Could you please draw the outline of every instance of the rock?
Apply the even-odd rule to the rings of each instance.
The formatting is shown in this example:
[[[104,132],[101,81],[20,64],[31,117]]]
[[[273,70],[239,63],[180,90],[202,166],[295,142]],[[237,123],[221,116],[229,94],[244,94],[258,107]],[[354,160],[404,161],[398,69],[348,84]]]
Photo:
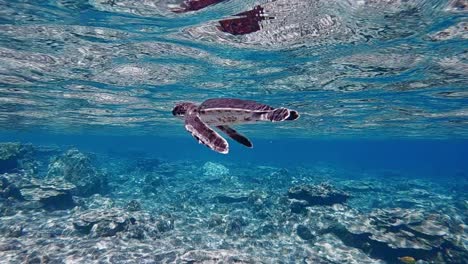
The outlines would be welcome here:
[[[0,243],[0,252],[7,251],[11,251],[20,250],[24,248],[26,246],[17,239],[12,239],[14,240],[2,240]]]
[[[125,221],[121,222],[115,221],[103,221],[93,225],[90,231],[92,235],[90,236],[95,237],[104,237],[113,236],[118,232],[124,231],[127,227],[128,223]]]
[[[64,180],[59,178],[55,179],[44,180],[31,177],[28,174],[10,173],[0,176],[0,197],[7,198],[13,198],[19,201],[23,201],[30,202],[28,206],[26,202],[22,207],[31,209],[43,207],[47,209],[55,210],[60,209],[68,209],[75,206],[72,196],[72,193],[75,188],[75,186]]]
[[[174,229],[174,219],[170,215],[157,220],[156,221],[156,229],[159,233],[163,233]]]
[[[422,221],[415,223],[409,225],[408,228],[416,232],[429,236],[433,236],[435,237],[440,236],[444,236],[449,235],[450,231],[447,223],[450,221],[448,217],[437,214],[430,214],[426,215]]]
[[[148,237],[154,238],[159,237],[162,233],[170,231],[174,228],[174,219],[170,216],[162,216],[157,219],[142,212],[134,212],[131,214],[119,208],[112,208],[110,209],[91,209],[81,213],[79,213],[75,216],[76,220],[73,223],[74,228],[81,233],[89,235],[92,237],[101,237],[118,236],[130,238],[141,239]]]
[[[7,173],[0,176],[0,178],[2,178],[6,179],[6,184],[11,184],[15,186],[16,188],[21,189],[30,187],[35,185],[30,181],[35,178],[28,174],[23,172],[18,172],[20,173]]]
[[[156,218],[149,215],[140,211],[132,214],[130,218],[130,224],[125,232],[120,233],[122,237],[139,239],[150,238],[152,239],[159,238],[165,233],[170,231],[174,229],[174,218],[170,215],[162,215]]]
[[[161,164],[161,160],[160,160],[156,158],[141,158],[136,161],[136,166],[139,171],[144,172],[151,172],[157,169]]]
[[[338,203],[344,203],[350,197],[347,193],[337,190],[330,185],[323,183],[319,185],[302,185],[291,187],[288,191],[288,197],[293,199],[306,201],[308,204],[308,206],[321,205],[332,205]]]
[[[447,11],[454,12],[466,12],[468,9],[468,4],[466,0],[451,0],[446,8]]]
[[[307,201],[301,200],[291,199],[290,202],[290,208],[292,213],[300,214],[306,212],[306,207],[310,205],[309,204]]]
[[[0,176],[0,197],[5,198],[11,198],[9,197],[19,200],[23,200],[23,196],[22,196],[20,191],[14,184],[9,182],[7,178],[3,177]]]
[[[344,181],[340,181],[342,188],[346,191],[353,193],[365,193],[382,191],[381,187],[379,182],[372,181],[368,180],[346,180]]]
[[[74,197],[74,201],[75,199],[83,208],[90,209],[110,209],[114,207],[115,207],[115,201],[109,197],[105,197],[99,194],[94,194],[94,195],[87,197]]]
[[[244,217],[240,216],[235,216],[233,217],[229,217],[226,222],[225,228],[225,232],[227,235],[242,234],[244,227],[248,225],[248,223],[246,219]]]
[[[176,259],[179,252],[179,250],[172,250],[165,252],[157,253],[152,256],[153,257],[152,261],[155,263],[176,263]]]
[[[397,263],[400,256],[410,256],[416,259],[432,262],[455,263],[463,263],[468,256],[463,250],[445,237],[449,232],[450,219],[442,215],[433,214],[429,214],[422,210],[394,208],[395,209],[376,209],[369,214],[356,216],[351,220],[341,219],[340,223],[330,229],[332,233],[338,237],[347,245],[358,248],[372,257],[379,258],[391,263]]]
[[[229,169],[224,166],[224,165],[216,163],[210,162],[206,162],[202,168],[204,172],[204,176],[211,177],[223,177],[229,175]]]
[[[178,168],[177,165],[172,164],[168,163],[161,163],[157,168],[156,170],[157,174],[167,178],[169,177],[173,177],[178,172]]]
[[[88,196],[97,193],[106,193],[108,190],[107,181],[106,177],[92,166],[90,158],[82,153],[75,149],[71,149],[61,156],[54,158],[49,165],[47,176],[47,178],[62,178],[73,184],[77,187],[73,194],[80,196]]]
[[[296,232],[299,237],[304,240],[312,240],[314,237],[309,228],[303,225],[298,225],[296,229]]]
[[[271,223],[263,223],[256,231],[260,236],[269,235],[277,233],[279,229],[278,226],[275,225]]]
[[[127,235],[125,236],[132,239],[136,239],[140,240],[145,238],[145,235],[146,231],[144,227],[140,225],[135,225],[131,224],[133,225],[129,225],[127,230],[126,231]]]
[[[218,214],[213,214],[208,220],[208,226],[209,228],[213,228],[219,226],[224,223],[224,220],[222,216]]]
[[[119,232],[124,231],[127,227],[130,222],[130,218],[126,213],[119,209],[102,210],[96,209],[92,209],[80,215],[78,220],[73,222],[74,227],[79,231],[86,234],[89,234],[93,237],[101,237],[112,236]]]
[[[0,217],[7,216],[12,216],[16,214],[17,210],[16,206],[17,202],[13,199],[9,198],[10,199],[6,199],[0,198]]]
[[[427,259],[434,258],[435,256],[433,251],[420,248],[407,248],[404,239],[398,242],[399,237],[398,234],[387,234],[386,237],[393,237],[400,245],[395,248],[390,246],[386,243],[379,240],[368,233],[356,234],[350,232],[342,226],[339,225],[332,228],[332,233],[342,240],[345,245],[352,247],[358,248],[371,257],[385,260],[390,263],[398,263],[398,257],[402,255],[408,255],[415,256],[418,258]]]
[[[146,194],[153,194],[157,193],[159,187],[163,186],[164,184],[164,180],[162,176],[161,176],[157,173],[152,172],[145,175],[144,180],[144,186],[142,187],[142,191]]]
[[[65,209],[73,207],[73,200],[69,194],[54,190],[44,190],[40,188],[33,188],[29,189],[23,189],[21,192],[25,199],[29,201],[36,201],[41,203],[45,208],[56,209]]]
[[[18,159],[20,155],[21,150],[21,144],[19,143],[1,143],[0,146],[0,173],[11,172],[18,168]]]
[[[149,185],[153,189],[161,186],[165,183],[164,182],[163,178],[159,175],[155,173],[150,173],[145,176],[144,181],[145,185]]]
[[[266,192],[256,191],[252,191],[248,196],[248,200],[249,204],[253,205],[255,208],[259,209],[263,207],[267,204],[268,198],[269,197],[267,193]]]
[[[31,185],[26,186],[20,190],[21,194],[26,201],[36,201],[41,203],[44,208],[51,210],[56,210],[69,209],[74,207],[75,203],[72,197],[72,192],[76,188],[74,185],[67,182],[62,179],[58,178],[58,179],[43,180],[35,179],[31,179]]]
[[[17,238],[23,235],[23,226],[20,224],[16,224],[14,225],[5,227],[1,232],[2,233],[7,237]]]
[[[126,209],[131,212],[138,211],[142,210],[141,209],[141,205],[138,201],[134,200],[130,201],[126,206]]]
[[[34,153],[34,149],[31,144],[11,143],[0,143],[0,173],[9,173],[24,170],[30,174],[34,174],[37,172],[38,164],[34,161],[33,157]]]
[[[212,264],[220,263],[218,264],[225,263],[258,263],[250,257],[235,251],[227,250],[215,250],[211,251],[205,250],[192,250],[187,252],[180,257],[182,263],[214,263]]]
[[[50,259],[48,255],[41,253],[37,251],[33,251],[32,253],[28,254],[23,263],[28,264],[38,264],[49,263]]]
[[[436,34],[429,35],[429,38],[434,41],[442,41],[449,40],[454,38],[467,39],[468,37],[468,31],[467,33],[468,23],[466,22],[461,22],[453,26],[447,28],[441,31],[434,33]]]
[[[417,223],[422,220],[423,215],[421,211],[409,210],[396,208],[394,209],[379,209],[372,211],[368,216],[360,216],[360,221],[344,222],[348,231],[354,234],[360,234],[367,233],[372,235],[372,239],[381,242],[386,243],[393,248],[400,248],[403,244],[405,248],[413,248],[426,250],[430,250],[431,248],[427,240],[423,239],[406,232],[408,231],[405,227],[402,234],[400,230],[405,226]]]
[[[225,193],[216,195],[213,199],[217,202],[220,203],[224,203],[228,204],[233,203],[245,202],[248,201],[249,197],[249,195],[248,194],[244,194],[240,192],[236,192],[238,193]]]

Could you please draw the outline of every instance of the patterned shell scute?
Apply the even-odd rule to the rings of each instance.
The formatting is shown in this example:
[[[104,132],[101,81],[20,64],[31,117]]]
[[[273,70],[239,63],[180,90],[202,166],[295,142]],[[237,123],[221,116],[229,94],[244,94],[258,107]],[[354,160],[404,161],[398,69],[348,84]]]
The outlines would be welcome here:
[[[208,110],[215,109],[220,110],[224,109],[228,111],[232,109],[243,109],[247,111],[267,111],[275,109],[267,105],[261,104],[254,101],[236,99],[226,98],[220,98],[218,99],[209,99],[205,101],[200,105],[199,110]]]

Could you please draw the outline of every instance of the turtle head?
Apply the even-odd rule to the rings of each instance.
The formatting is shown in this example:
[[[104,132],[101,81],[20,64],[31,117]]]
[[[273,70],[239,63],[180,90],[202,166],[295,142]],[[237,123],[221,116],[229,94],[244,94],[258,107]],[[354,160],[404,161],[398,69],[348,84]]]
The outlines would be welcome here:
[[[183,103],[179,103],[173,108],[172,113],[173,115],[178,117],[182,117],[188,112],[192,112],[196,107],[197,106],[193,103],[189,102],[181,102]]]

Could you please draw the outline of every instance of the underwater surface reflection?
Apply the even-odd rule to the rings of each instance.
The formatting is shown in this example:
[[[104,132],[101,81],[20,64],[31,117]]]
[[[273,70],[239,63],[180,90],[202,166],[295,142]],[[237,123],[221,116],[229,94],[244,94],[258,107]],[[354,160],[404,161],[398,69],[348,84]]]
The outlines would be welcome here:
[[[56,1],[1,1],[0,40],[0,126],[4,129],[21,129],[38,128],[48,131],[65,131],[121,133],[139,135],[184,133],[169,113],[177,102],[189,100],[200,102],[210,98],[229,97],[257,100],[275,107],[283,106],[298,110],[303,116],[294,124],[281,125],[270,135],[298,137],[348,136],[371,137],[466,138],[467,131],[466,1],[419,0],[399,1],[320,1],[314,0],[276,1],[144,0],[111,0]],[[262,135],[265,126],[248,126],[249,131]]]

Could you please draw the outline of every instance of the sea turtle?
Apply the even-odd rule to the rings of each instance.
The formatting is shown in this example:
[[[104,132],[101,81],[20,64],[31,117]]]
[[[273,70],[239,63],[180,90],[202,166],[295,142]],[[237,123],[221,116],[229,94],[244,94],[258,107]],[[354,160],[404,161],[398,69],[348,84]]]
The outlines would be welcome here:
[[[233,124],[250,123],[261,121],[267,121],[276,122],[290,120],[295,120],[299,118],[299,112],[285,108],[274,108],[270,106],[253,101],[229,98],[216,98],[206,100],[200,105],[190,102],[186,102],[178,103],[172,111],[172,115],[185,119],[185,129],[193,135],[200,143],[205,145],[211,149],[220,153],[227,154],[229,150],[229,146],[226,140],[208,125],[214,126],[239,143],[248,147],[253,147],[251,141],[227,125]]]

